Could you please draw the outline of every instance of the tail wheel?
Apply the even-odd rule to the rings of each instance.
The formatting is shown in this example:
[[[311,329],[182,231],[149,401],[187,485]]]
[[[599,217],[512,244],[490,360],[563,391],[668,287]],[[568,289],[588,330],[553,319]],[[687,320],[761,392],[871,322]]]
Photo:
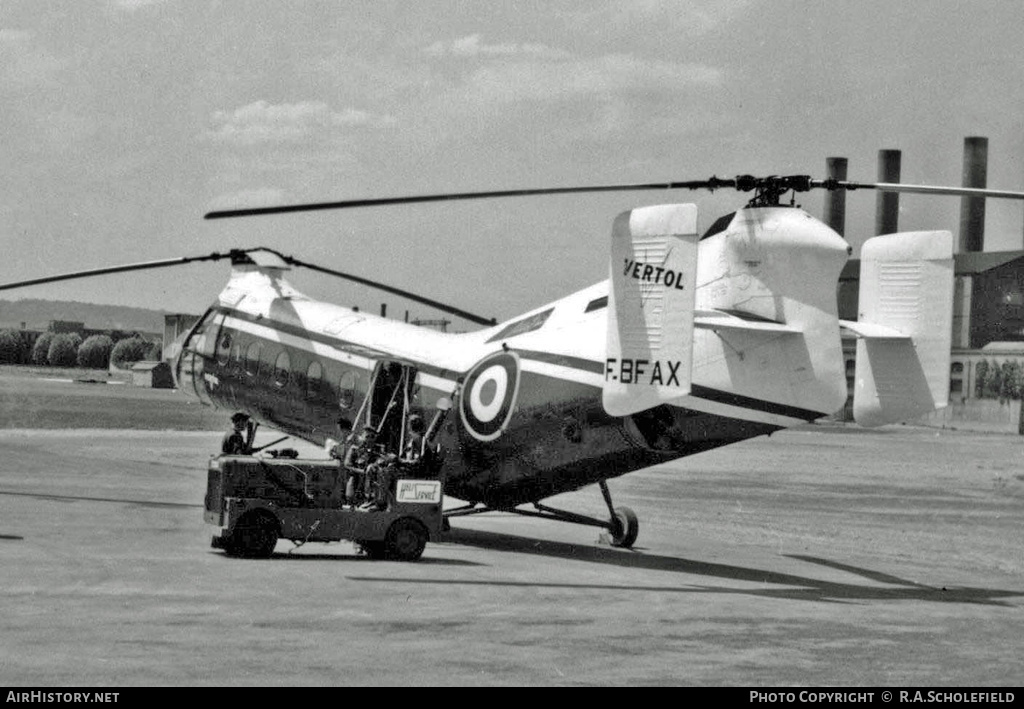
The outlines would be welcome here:
[[[410,518],[402,518],[394,522],[388,530],[384,544],[386,557],[393,560],[412,561],[419,559],[425,548],[428,537],[428,533],[425,527],[418,521]]]
[[[614,547],[631,548],[637,539],[639,528],[638,516],[630,507],[616,507],[614,511],[610,526],[611,542]]]
[[[226,545],[226,552],[232,556],[248,558],[268,558],[272,555],[278,539],[279,533],[277,519],[271,514],[264,511],[253,511],[245,514],[237,522]]]

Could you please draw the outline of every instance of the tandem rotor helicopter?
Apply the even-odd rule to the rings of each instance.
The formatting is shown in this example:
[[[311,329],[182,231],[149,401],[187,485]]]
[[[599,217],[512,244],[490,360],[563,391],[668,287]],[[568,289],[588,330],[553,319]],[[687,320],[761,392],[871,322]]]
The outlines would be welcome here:
[[[631,547],[638,535],[638,518],[631,509],[614,506],[606,481],[629,472],[825,417],[840,409],[848,397],[841,338],[857,337],[854,417],[860,425],[875,426],[905,420],[944,406],[948,397],[953,286],[952,235],[947,231],[909,232],[877,236],[863,244],[858,320],[838,319],[837,278],[853,250],[839,234],[792,203],[792,194],[813,189],[879,191],[1024,199],[1024,192],[811,179],[805,176],[741,177],[725,179],[441,194],[329,202],[210,212],[207,219],[444,201],[614,191],[730,189],[754,193],[747,205],[699,232],[695,204],[642,206],[615,217],[611,230],[609,279],[500,323],[385,284],[320,266],[262,247],[84,271],[0,285],[0,290],[84,277],[226,259],[231,262],[231,276],[215,302],[182,339],[173,365],[178,387],[208,405],[249,415],[254,421],[321,446],[338,436],[339,422],[375,426],[386,446],[399,446],[404,418],[453,404],[434,433],[443,451],[444,493],[468,504],[445,512],[450,517],[497,510],[606,528],[616,546]],[[304,267],[390,292],[472,321],[482,328],[464,334],[445,333],[305,297],[284,277],[292,267]],[[546,506],[545,498],[596,483],[608,505],[608,520]],[[401,416],[389,416],[398,393]]]

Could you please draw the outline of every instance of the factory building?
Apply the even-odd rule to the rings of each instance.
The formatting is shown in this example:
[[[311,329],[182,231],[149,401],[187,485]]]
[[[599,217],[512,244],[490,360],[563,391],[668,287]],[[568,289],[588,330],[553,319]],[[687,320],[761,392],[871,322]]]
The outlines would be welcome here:
[[[987,393],[978,381],[1006,363],[1015,363],[1024,372],[1024,251],[984,252],[984,198],[962,197],[961,218],[954,264],[955,281],[953,305],[950,386],[950,402],[960,405]],[[964,144],[963,187],[986,187],[987,138],[967,137]],[[860,261],[855,259],[848,262],[841,275],[838,288],[839,318],[857,320]],[[877,197],[875,234],[898,232],[898,194],[880,192]],[[827,194],[822,218],[842,235],[845,215],[844,192]],[[879,152],[878,182],[899,183],[900,151],[883,149]],[[849,390],[852,396],[856,345],[852,341],[844,343]],[[827,162],[828,177],[846,179],[846,158],[829,158]]]

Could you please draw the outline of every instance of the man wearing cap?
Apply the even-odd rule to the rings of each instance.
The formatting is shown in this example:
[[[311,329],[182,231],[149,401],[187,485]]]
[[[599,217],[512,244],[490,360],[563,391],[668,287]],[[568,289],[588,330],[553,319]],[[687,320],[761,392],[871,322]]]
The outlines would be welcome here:
[[[244,433],[246,431],[249,420],[249,416],[243,413],[239,412],[232,415],[232,430],[226,433],[222,442],[222,453],[228,455],[247,455],[251,452],[248,447]]]

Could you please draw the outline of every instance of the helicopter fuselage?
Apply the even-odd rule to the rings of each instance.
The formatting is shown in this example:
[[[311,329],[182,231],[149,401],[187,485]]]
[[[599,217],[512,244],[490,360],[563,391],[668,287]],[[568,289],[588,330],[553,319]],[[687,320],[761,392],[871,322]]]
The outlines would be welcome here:
[[[690,395],[628,416],[609,416],[601,400],[608,378],[678,376],[669,360],[654,373],[649,363],[606,360],[609,281],[597,284],[499,325],[472,333],[448,334],[309,299],[296,291],[283,279],[283,268],[236,265],[228,285],[185,340],[175,368],[180,388],[213,406],[248,413],[260,422],[319,445],[343,435],[338,423],[386,419],[386,392],[375,392],[385,367],[403,368],[411,384],[402,395],[408,410],[429,416],[442,396],[456,399],[436,439],[445,451],[446,494],[494,508],[513,507],[666,461],[823,417],[839,409],[847,397],[836,307],[836,281],[850,251],[839,235],[797,208],[744,209],[700,241],[695,285],[697,310],[798,328],[800,335],[763,336],[706,325],[695,332]],[[637,278],[657,276],[636,267]]]

